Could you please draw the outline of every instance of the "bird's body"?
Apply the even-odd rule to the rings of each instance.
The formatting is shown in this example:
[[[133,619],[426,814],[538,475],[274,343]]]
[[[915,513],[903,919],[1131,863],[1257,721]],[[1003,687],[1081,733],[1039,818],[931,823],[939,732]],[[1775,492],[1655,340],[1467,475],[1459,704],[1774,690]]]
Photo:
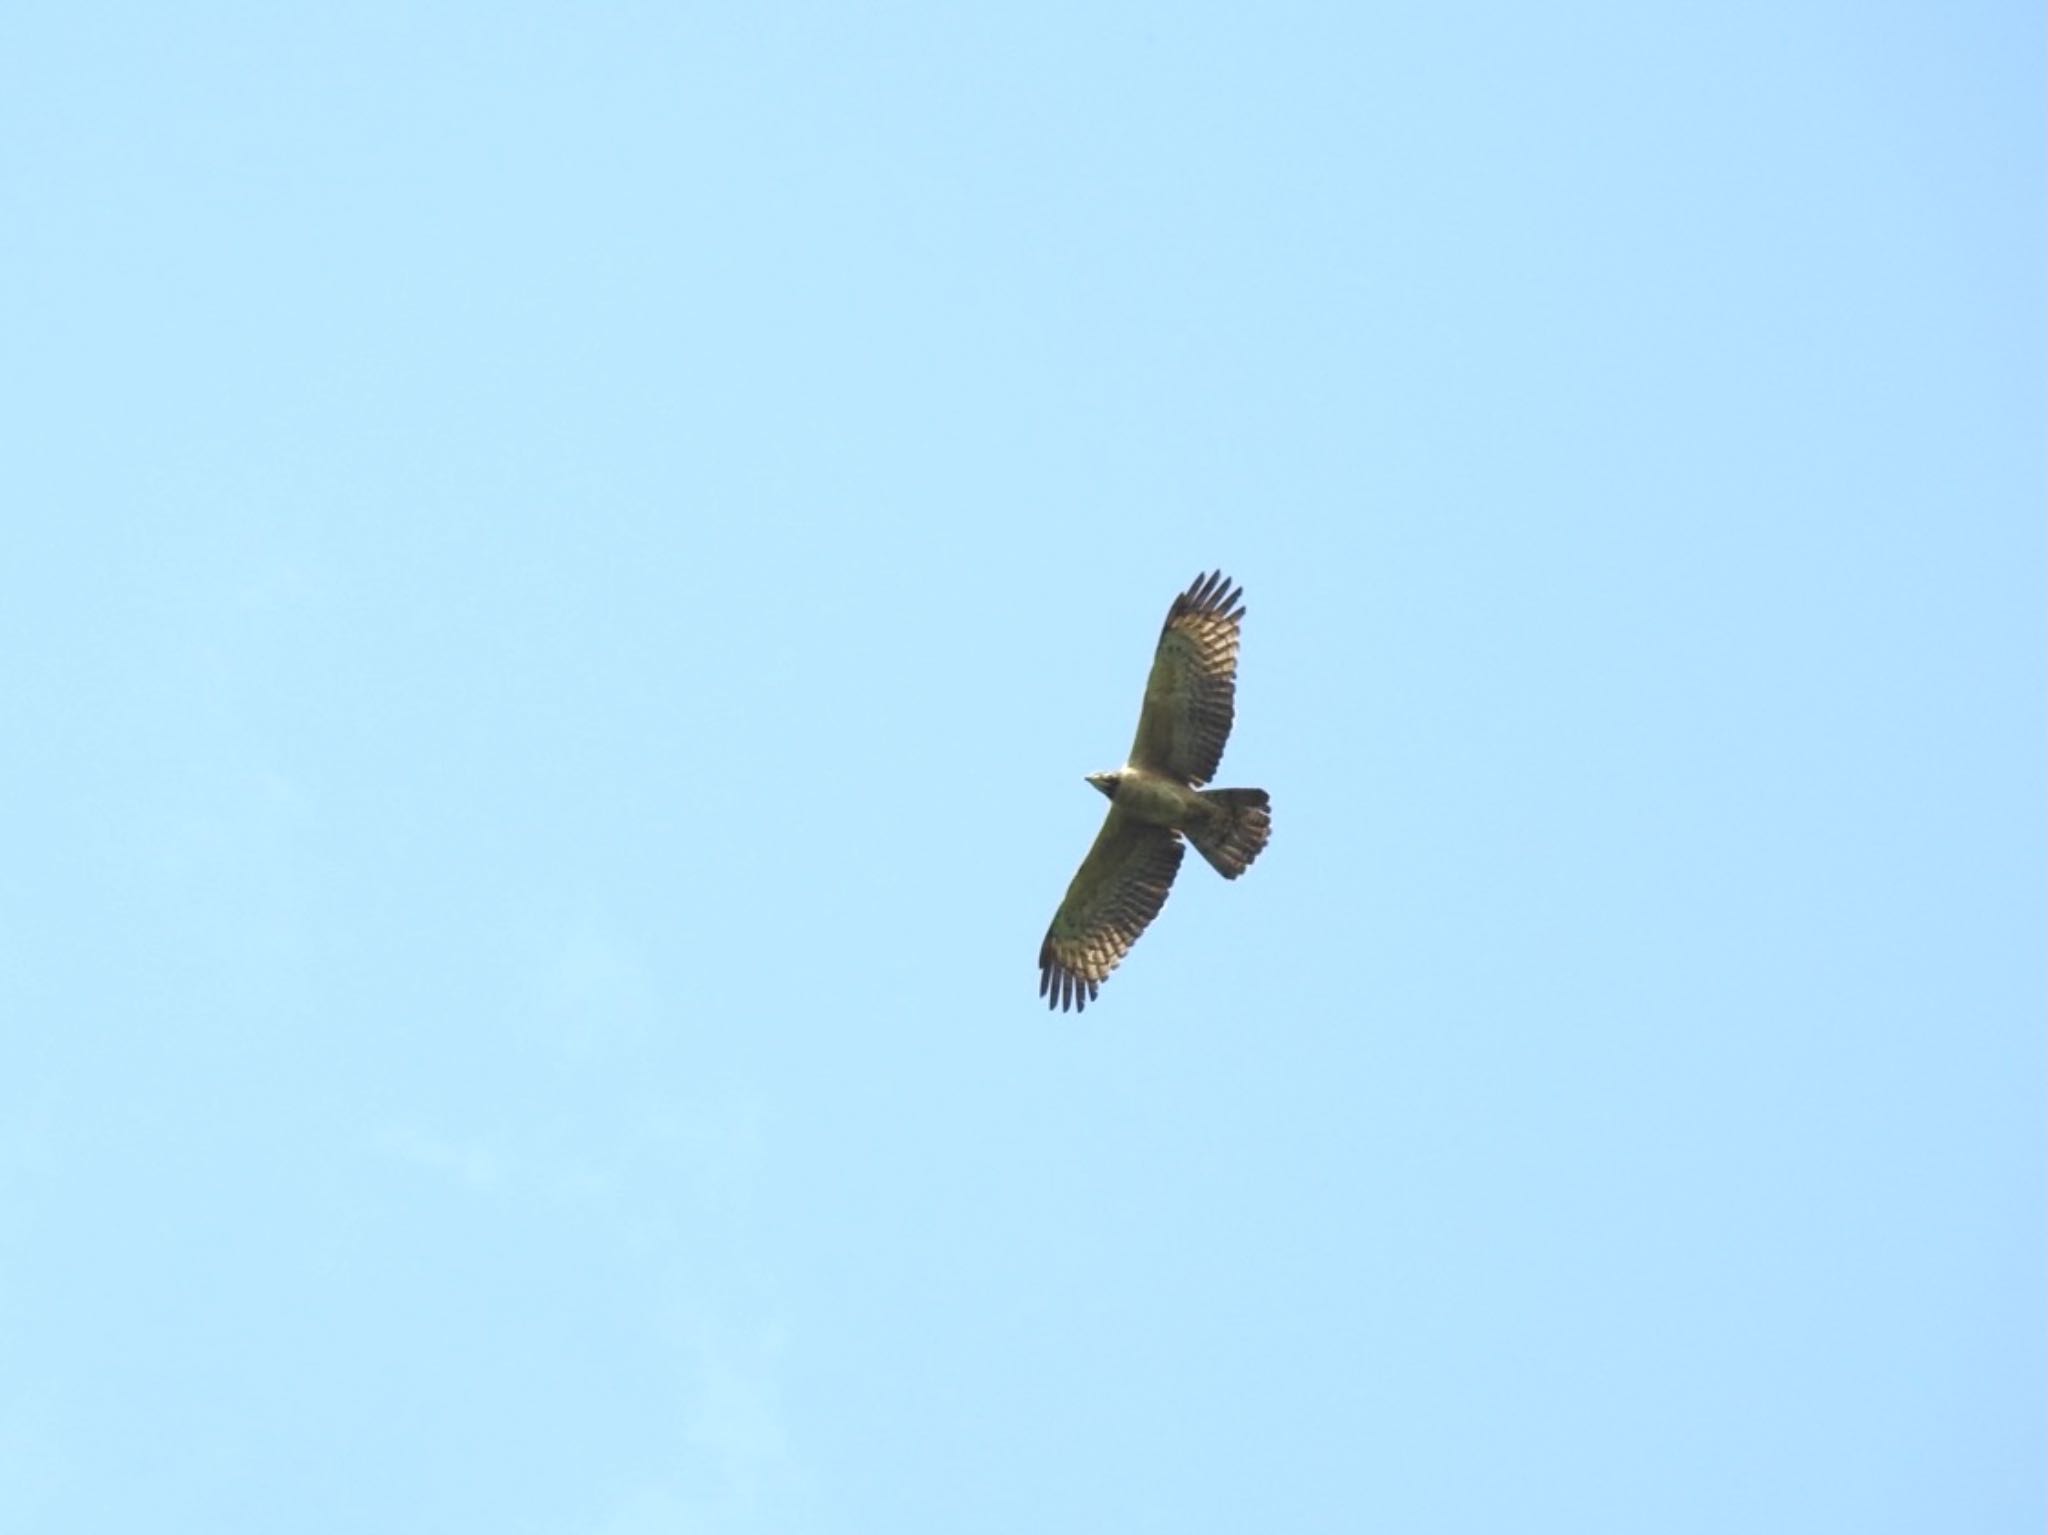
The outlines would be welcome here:
[[[1051,1007],[1082,1009],[1163,905],[1183,855],[1182,835],[1226,878],[1236,879],[1263,850],[1270,835],[1269,796],[1261,789],[1206,789],[1234,721],[1235,668],[1243,610],[1238,592],[1218,572],[1200,578],[1173,603],[1160,636],[1129,761],[1122,769],[1087,777],[1113,803],[1102,830],[1077,872],[1040,948],[1041,990]]]
[[[1207,825],[1214,813],[1197,792],[1168,776],[1127,766],[1117,774],[1103,775],[1110,781],[1106,791],[1116,806],[1135,820],[1151,825],[1184,831],[1192,825]]]

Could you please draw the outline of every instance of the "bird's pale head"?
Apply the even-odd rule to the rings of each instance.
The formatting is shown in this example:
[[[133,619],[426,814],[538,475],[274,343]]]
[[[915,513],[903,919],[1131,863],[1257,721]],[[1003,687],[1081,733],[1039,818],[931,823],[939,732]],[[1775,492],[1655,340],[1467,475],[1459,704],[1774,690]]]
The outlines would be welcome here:
[[[1095,787],[1106,796],[1114,798],[1117,785],[1121,775],[1115,772],[1101,772],[1086,775],[1086,781]]]

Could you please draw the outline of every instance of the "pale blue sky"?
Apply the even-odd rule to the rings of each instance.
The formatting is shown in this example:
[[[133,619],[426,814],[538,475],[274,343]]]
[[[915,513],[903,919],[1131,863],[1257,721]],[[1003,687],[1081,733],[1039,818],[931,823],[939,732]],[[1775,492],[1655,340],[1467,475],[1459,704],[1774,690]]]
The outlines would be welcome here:
[[[2038,5],[1700,6],[20,6],[0,48],[1,571],[0,1527],[39,1532],[956,1535],[963,1531],[2034,1532],[2044,1500],[2044,419],[2043,20]],[[1166,603],[1212,565],[1248,590],[1241,715],[1220,779],[1273,792],[1274,846],[1235,886],[1191,860],[1166,913],[1083,1019],[1042,1010],[1035,947],[1103,808],[1081,775],[1120,762]]]

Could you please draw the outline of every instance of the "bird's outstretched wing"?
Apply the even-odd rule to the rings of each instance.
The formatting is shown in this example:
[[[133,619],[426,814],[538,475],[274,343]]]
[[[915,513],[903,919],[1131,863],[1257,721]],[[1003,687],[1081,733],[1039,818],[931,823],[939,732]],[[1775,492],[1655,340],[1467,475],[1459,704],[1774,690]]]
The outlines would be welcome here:
[[[1243,614],[1242,593],[1219,572],[1201,576],[1173,602],[1160,636],[1129,761],[1132,766],[1166,774],[1197,788],[1216,773],[1234,718],[1235,675]]]
[[[1183,856],[1184,846],[1174,831],[1137,821],[1112,805],[1099,836],[1082,863],[1052,921],[1040,951],[1041,993],[1051,1008],[1082,1010],[1163,906]]]

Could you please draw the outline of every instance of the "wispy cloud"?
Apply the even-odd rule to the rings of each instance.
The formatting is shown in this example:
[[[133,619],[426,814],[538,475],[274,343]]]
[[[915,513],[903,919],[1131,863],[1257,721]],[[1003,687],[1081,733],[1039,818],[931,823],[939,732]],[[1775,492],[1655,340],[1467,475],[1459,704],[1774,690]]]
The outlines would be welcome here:
[[[504,1152],[481,1141],[448,1139],[411,1126],[386,1126],[372,1136],[372,1146],[378,1154],[472,1190],[487,1191],[505,1187],[513,1170],[511,1160]]]
[[[718,1510],[729,1517],[751,1519],[771,1513],[776,1491],[787,1480],[792,1465],[780,1402],[780,1367],[785,1345],[779,1327],[752,1329],[718,1327],[696,1349],[687,1433],[689,1444],[716,1472]]]
[[[780,1397],[785,1344],[780,1328],[724,1326],[701,1314],[690,1323],[696,1341],[680,1349],[687,1406],[668,1466],[623,1493],[592,1531],[592,1535],[684,1535],[796,1531],[812,1527],[800,1504],[801,1485],[786,1432]]]
[[[539,958],[531,989],[558,1048],[571,1058],[586,1057],[641,1036],[659,1014],[659,1003],[649,966],[633,944],[601,919],[587,914],[573,923]]]
[[[748,1233],[771,1123],[761,1098],[743,1086],[694,1082],[669,1095],[648,1093],[629,1071],[649,1030],[671,1028],[658,967],[623,933],[586,913],[534,950],[524,992],[537,1005],[527,1040],[576,1070],[576,1108],[545,1124],[501,1121],[457,1131],[416,1118],[381,1125],[368,1136],[372,1153],[398,1168],[545,1220],[547,1211],[575,1212],[579,1239],[615,1243],[634,1265],[669,1277],[641,1323],[650,1348],[670,1369],[670,1435],[592,1526],[588,1535],[692,1535],[696,1532],[782,1531],[797,1528],[798,1471],[782,1401],[789,1352],[786,1329],[757,1303],[747,1282]],[[604,1086],[593,1102],[594,1071]]]

